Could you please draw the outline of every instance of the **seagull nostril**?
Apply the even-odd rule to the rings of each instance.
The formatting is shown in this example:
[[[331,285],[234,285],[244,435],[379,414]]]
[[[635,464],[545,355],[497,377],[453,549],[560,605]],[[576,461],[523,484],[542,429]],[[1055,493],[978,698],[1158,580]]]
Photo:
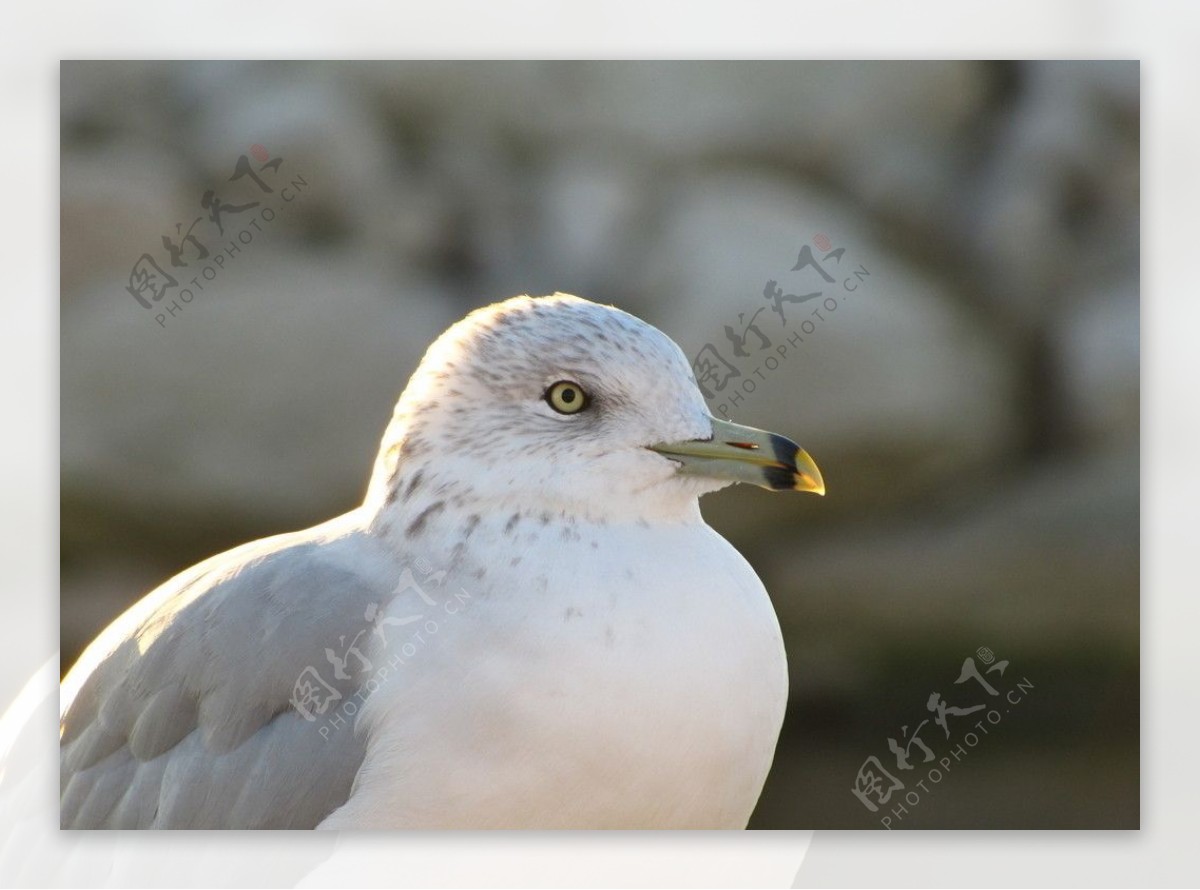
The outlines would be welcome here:
[[[731,446],[747,450],[757,450],[760,448],[757,444],[746,442],[736,442],[730,441],[725,443]]]

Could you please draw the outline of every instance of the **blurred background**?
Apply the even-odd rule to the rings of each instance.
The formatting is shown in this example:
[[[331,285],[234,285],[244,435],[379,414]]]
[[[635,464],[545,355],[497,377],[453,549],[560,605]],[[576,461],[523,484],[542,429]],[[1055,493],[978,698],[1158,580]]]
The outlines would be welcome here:
[[[770,591],[785,633],[793,687],[783,738],[752,828],[871,828],[909,792],[919,796],[893,828],[1129,828],[1138,827],[1139,605],[1139,70],[1137,62],[637,63],[87,63],[61,65],[61,634],[64,671],[105,624],[164,579],[204,557],[256,537],[305,527],[357,505],[393,404],[428,343],[470,309],[518,293],[571,292],[635,312],[717,369],[710,403],[737,421],[790,434],[818,459],[828,497],[784,497],[741,487],[704,498],[705,517],[753,563]],[[1029,683],[973,746],[960,740],[985,711],[937,727],[926,702],[935,691],[951,706],[979,702],[979,684],[955,685],[966,658],[985,664],[1009,663],[985,678],[1001,692]],[[851,792],[868,757],[906,786],[875,813]],[[127,288],[144,253],[179,286],[145,308]],[[933,787],[915,732],[939,761],[958,745],[965,753]],[[252,234],[208,277],[189,284],[243,230]],[[823,299],[773,306],[769,287],[798,299],[820,290]],[[887,739],[909,746],[912,771],[900,770]],[[797,263],[806,245],[827,276]],[[827,296],[838,308],[812,317]],[[250,172],[230,182],[243,155]],[[773,369],[765,359],[790,342]]]

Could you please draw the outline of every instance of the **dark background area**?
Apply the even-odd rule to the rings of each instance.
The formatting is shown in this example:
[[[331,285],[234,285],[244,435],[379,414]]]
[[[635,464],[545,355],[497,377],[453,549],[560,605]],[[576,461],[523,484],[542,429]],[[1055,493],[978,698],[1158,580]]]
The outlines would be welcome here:
[[[710,344],[738,374],[710,402],[737,421],[790,434],[818,459],[829,490],[826,499],[777,496],[739,486],[704,499],[705,517],[749,558],[770,590],[785,633],[792,679],[791,708],[754,828],[879,828],[879,821],[849,791],[864,760],[873,755],[911,790],[935,763],[900,772],[886,742],[930,719],[920,734],[939,760],[960,745],[965,753],[894,828],[1129,828],[1138,826],[1139,71],[1137,63],[128,63],[62,64],[61,553],[63,668],[124,608],[181,568],[250,538],[305,527],[357,504],[391,408],[428,343],[470,309],[514,294],[565,291],[620,306],[659,326],[695,357]],[[200,201],[208,189],[235,206],[261,199],[278,212],[172,316],[155,321],[179,291],[146,310],[126,290],[131,268],[145,252],[184,283],[206,265],[186,246],[187,279],[161,244],[189,229],[216,255],[258,210],[227,214],[219,238]],[[964,707],[990,698],[974,683],[955,685],[964,660],[984,646],[1009,667],[986,676],[1003,694],[1024,678],[1032,684],[971,747],[961,739],[985,711],[950,721],[948,740],[925,707],[931,692]],[[784,322],[763,294],[768,280],[795,296],[820,290],[838,306],[817,320],[810,304],[784,304]],[[283,163],[261,174],[272,194],[229,176],[255,145]],[[806,244],[835,280],[792,267]],[[752,319],[760,326],[737,357],[730,337]],[[763,363],[783,343],[793,344],[774,370]]]

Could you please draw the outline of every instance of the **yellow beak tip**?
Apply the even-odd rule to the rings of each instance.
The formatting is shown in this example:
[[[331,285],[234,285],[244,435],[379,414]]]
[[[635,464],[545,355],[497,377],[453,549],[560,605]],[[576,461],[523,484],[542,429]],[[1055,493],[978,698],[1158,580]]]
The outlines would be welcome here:
[[[809,492],[823,497],[826,493],[825,485],[822,480],[812,478],[804,474],[797,474],[794,490],[801,492]]]
[[[796,467],[794,475],[795,483],[794,490],[804,492],[810,492],[823,497],[826,493],[826,487],[821,473],[812,457],[804,449],[798,449],[794,459]]]

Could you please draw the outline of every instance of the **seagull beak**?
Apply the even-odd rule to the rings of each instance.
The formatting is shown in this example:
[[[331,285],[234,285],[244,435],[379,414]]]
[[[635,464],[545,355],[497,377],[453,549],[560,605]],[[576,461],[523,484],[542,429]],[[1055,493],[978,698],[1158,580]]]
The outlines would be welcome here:
[[[711,418],[713,432],[711,438],[650,445],[650,449],[680,464],[679,473],[720,480],[749,483],[774,491],[790,490],[811,492],[824,496],[825,488],[821,473],[809,454],[788,438],[774,433]]]

